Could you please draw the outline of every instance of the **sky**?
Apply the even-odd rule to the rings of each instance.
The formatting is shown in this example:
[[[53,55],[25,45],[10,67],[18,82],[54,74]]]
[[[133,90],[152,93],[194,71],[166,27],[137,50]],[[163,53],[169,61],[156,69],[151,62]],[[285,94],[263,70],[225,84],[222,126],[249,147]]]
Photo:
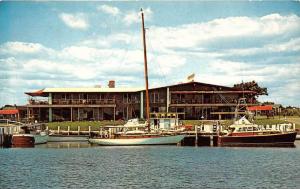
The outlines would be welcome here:
[[[259,101],[271,101],[285,105],[300,106],[300,3],[296,1],[285,2],[221,1],[211,2],[203,1],[175,2],[169,1],[161,2],[139,1],[119,2],[115,1],[67,2],[12,2],[0,1],[0,106],[7,104],[24,105],[28,97],[23,93],[30,91],[51,87],[92,87],[96,85],[107,86],[108,80],[116,80],[116,87],[144,87],[144,74],[140,8],[144,8],[149,74],[149,83],[150,87],[162,86],[184,82],[189,74],[195,73],[195,81],[228,86],[238,83],[256,80],[260,86],[268,88],[269,95],[260,97]]]

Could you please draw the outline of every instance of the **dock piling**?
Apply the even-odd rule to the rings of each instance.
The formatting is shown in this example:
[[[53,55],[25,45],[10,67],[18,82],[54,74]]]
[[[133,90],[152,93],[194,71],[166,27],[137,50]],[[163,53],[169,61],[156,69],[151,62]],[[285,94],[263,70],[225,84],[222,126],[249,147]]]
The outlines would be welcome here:
[[[197,148],[198,144],[198,127],[199,126],[195,125],[195,138],[196,136],[195,141],[195,145]]]

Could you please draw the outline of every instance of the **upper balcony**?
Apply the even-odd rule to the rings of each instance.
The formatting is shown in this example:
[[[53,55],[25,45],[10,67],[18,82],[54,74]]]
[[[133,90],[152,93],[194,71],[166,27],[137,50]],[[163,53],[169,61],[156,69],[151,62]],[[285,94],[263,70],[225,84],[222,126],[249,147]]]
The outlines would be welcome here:
[[[31,106],[43,107],[52,106],[59,106],[61,105],[62,107],[75,106],[87,106],[91,105],[93,106],[100,105],[98,106],[105,105],[115,105],[116,102],[115,99],[54,99],[52,100],[52,104],[50,104],[48,100],[42,99],[36,99],[32,98],[28,100],[28,105]]]
[[[171,103],[170,106],[236,106],[238,102],[238,101],[239,100],[230,98],[218,99],[182,99],[178,99],[175,98],[171,99]],[[257,104],[256,100],[254,100],[250,99],[252,100],[247,100],[246,104],[247,103],[249,105],[255,105]]]

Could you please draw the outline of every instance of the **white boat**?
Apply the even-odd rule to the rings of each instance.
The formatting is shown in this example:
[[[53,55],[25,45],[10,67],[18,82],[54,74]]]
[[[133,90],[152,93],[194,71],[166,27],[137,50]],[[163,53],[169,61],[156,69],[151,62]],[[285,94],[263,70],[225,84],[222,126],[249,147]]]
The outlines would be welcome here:
[[[103,145],[108,146],[117,146],[140,145],[165,145],[176,144],[180,142],[184,137],[184,135],[176,135],[176,131],[169,134],[158,131],[153,130],[150,132],[144,130],[147,128],[145,123],[141,123],[136,119],[130,119],[125,125],[115,126],[109,126],[103,127],[104,131],[102,129],[102,134],[97,138],[90,138],[88,141],[93,144]]]
[[[142,136],[134,138],[130,138],[130,136],[127,137],[129,138],[111,138],[113,139],[107,138],[98,138],[92,139],[94,138],[89,139],[89,142],[93,144],[103,145],[108,146],[121,146],[140,145],[165,145],[176,144],[183,140],[184,136],[184,135],[165,136],[159,135],[142,135]]]

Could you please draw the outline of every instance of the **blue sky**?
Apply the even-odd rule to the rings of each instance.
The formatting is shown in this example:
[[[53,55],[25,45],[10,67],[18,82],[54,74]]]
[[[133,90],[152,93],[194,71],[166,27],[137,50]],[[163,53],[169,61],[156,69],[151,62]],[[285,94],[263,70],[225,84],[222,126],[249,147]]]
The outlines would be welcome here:
[[[98,85],[106,86],[108,80],[115,79],[117,86],[143,86],[143,58],[141,36],[141,26],[139,14],[139,8],[144,7],[146,21],[150,87],[159,86],[184,82],[187,76],[192,73],[196,73],[196,81],[231,86],[236,82],[256,80],[260,85],[268,88],[269,96],[260,97],[262,101],[267,100],[286,105],[300,106],[300,2],[199,2],[193,1],[187,2],[99,2],[0,2],[0,105],[9,104],[25,104],[27,98],[24,92],[47,87],[91,87]]]

